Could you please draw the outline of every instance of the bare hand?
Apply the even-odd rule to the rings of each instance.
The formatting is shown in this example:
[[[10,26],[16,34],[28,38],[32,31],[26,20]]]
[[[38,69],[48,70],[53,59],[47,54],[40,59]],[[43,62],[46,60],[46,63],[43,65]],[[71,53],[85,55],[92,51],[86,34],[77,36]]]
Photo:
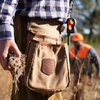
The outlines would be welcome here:
[[[16,44],[13,40],[3,40],[1,41],[0,42],[0,62],[4,70],[11,70],[8,68],[7,57],[9,52],[12,51],[13,51],[18,58],[20,58],[21,54]]]

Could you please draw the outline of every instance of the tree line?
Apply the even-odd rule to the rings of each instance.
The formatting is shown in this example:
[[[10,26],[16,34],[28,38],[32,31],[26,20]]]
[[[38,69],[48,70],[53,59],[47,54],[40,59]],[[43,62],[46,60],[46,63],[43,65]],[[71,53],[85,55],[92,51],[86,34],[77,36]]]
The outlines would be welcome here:
[[[98,0],[75,0],[74,2],[74,6],[72,14],[72,16],[76,19],[77,23],[76,25],[77,31],[83,34],[85,34],[85,32],[88,32],[88,41],[89,41],[91,40],[92,42],[95,35],[95,33],[97,37],[94,39],[98,39],[96,40],[100,41],[100,1]]]

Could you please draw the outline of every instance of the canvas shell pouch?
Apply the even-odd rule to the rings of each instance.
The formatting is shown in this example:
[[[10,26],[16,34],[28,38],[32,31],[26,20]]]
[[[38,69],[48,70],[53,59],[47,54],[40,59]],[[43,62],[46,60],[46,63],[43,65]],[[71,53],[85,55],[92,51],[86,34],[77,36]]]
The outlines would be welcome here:
[[[68,87],[70,80],[70,73],[69,58],[68,45],[66,44],[52,44],[42,41],[44,42],[40,42],[36,40],[33,39],[34,35],[33,35],[29,33],[28,32],[27,41],[26,51],[27,57],[25,73],[22,79],[23,84],[29,88],[30,90],[42,93],[52,93],[59,92],[66,89]]]

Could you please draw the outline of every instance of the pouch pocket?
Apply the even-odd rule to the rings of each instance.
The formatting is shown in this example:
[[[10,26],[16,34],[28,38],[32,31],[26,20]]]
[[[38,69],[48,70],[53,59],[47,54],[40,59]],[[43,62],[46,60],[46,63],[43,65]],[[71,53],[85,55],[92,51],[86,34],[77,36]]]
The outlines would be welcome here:
[[[69,67],[68,62],[70,61],[67,61],[68,57],[68,54],[66,57],[66,49],[65,45],[51,45],[38,42],[33,40],[32,42],[31,40],[30,46],[28,52],[26,67],[25,76],[23,77],[24,81],[24,84],[31,90],[36,91],[34,92],[47,93],[52,93],[61,91],[65,89],[68,85],[70,80],[69,79]]]

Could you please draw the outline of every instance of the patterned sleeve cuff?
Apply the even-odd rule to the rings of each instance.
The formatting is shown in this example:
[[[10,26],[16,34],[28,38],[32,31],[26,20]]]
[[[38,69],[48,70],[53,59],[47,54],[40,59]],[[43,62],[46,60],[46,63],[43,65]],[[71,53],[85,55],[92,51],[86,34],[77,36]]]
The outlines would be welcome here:
[[[3,40],[11,39],[14,40],[14,29],[12,25],[7,24],[3,24],[1,25],[0,26],[0,41]]]

